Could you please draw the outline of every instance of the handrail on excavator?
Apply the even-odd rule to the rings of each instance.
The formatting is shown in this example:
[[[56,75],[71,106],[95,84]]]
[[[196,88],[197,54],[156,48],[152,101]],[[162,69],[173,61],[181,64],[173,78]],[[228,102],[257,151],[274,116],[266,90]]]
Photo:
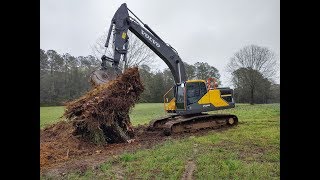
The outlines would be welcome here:
[[[166,112],[166,99],[167,99],[169,98],[166,98],[166,95],[172,90],[174,86],[173,86],[164,94],[163,99],[164,97],[164,109]],[[169,101],[167,100],[167,104]]]

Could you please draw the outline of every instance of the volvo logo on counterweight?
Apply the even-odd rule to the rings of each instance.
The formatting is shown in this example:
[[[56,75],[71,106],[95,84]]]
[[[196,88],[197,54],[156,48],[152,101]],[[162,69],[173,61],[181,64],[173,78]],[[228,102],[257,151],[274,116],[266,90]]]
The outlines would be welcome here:
[[[148,34],[141,29],[141,31],[142,35],[143,35],[151,42],[159,48],[160,46],[160,44],[153,39],[151,39],[153,38],[148,35],[150,34]]]

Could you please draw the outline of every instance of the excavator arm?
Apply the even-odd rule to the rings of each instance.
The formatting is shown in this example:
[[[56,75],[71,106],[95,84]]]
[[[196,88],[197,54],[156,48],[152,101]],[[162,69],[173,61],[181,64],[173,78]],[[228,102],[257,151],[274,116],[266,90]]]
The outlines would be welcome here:
[[[122,59],[126,63],[126,57],[128,49],[129,38],[127,34],[128,30],[129,30],[134,34],[142,41],[155,53],[165,62],[171,71],[175,81],[175,83],[179,84],[186,81],[187,79],[183,62],[176,51],[169,45],[162,40],[149,26],[145,24],[128,9],[126,3],[123,3],[118,9],[112,18],[105,47],[108,47],[110,39],[111,33],[113,30],[113,37],[114,53],[113,58],[108,57],[104,55],[102,57],[102,69],[107,69],[106,63],[107,61],[112,62],[112,67],[117,74],[120,72],[119,67],[119,63]],[[139,22],[129,15],[130,11],[143,25],[142,27]]]

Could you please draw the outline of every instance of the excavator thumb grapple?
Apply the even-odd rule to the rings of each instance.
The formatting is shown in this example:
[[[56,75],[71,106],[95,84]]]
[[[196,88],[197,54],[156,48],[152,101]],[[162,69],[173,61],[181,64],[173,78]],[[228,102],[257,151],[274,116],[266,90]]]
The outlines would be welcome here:
[[[116,72],[113,68],[109,67],[111,68],[106,68],[97,70],[91,73],[90,78],[90,83],[94,86],[101,84],[106,83],[116,78],[118,74]]]

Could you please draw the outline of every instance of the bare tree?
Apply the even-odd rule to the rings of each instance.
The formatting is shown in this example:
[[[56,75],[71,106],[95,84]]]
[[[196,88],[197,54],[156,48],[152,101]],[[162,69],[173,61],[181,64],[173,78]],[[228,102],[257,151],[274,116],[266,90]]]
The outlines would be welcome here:
[[[206,62],[198,62],[194,64],[197,79],[207,79],[211,77],[216,79],[218,82],[220,86],[221,83],[220,78],[220,74],[218,70],[214,67],[210,65]]]
[[[265,47],[261,47],[256,45],[250,45],[246,46],[239,51],[234,54],[229,63],[227,67],[227,71],[229,71],[232,75],[232,81],[235,87],[241,89],[246,89],[246,91],[250,93],[250,104],[254,104],[254,96],[262,83],[263,78],[267,79],[272,80],[273,77],[275,77],[277,70],[277,64],[274,52]],[[259,77],[261,76],[264,78]]]
[[[128,46],[127,61],[127,67],[138,66],[143,64],[150,65],[154,62],[155,54],[152,50],[148,47],[139,39],[132,33],[128,31],[129,42]],[[113,50],[114,48],[112,40],[112,33],[110,40],[108,48],[105,47],[105,43],[107,38],[107,33],[105,32],[102,36],[97,39],[96,44],[92,47],[92,51],[95,57],[99,59],[101,58],[101,56],[105,54],[109,57],[113,57]],[[124,62],[120,62],[121,64]]]

